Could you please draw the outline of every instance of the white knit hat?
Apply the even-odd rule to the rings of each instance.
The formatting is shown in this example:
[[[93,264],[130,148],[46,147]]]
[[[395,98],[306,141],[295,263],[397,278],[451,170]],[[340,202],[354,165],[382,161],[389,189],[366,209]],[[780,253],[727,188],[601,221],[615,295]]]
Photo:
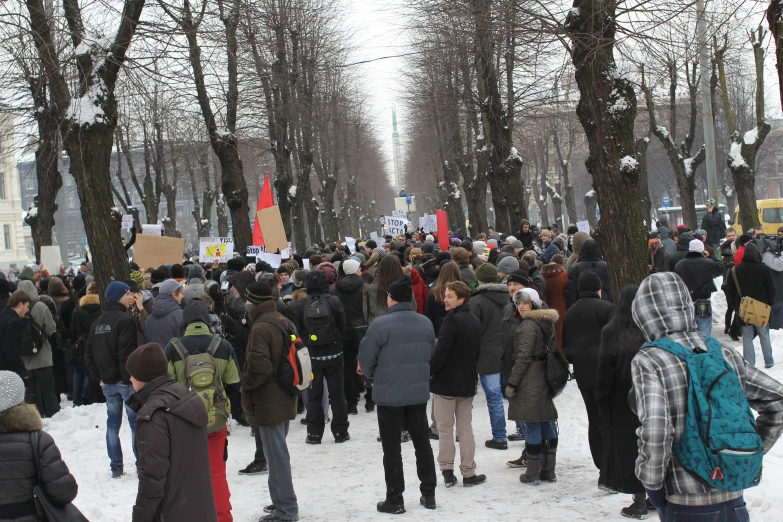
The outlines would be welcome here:
[[[19,375],[11,371],[0,371],[0,414],[23,403],[25,394],[25,389],[23,380]]]
[[[355,274],[359,271],[360,266],[359,262],[353,259],[349,259],[342,262],[342,266],[344,271],[346,275],[350,275]]]
[[[689,252],[696,252],[701,253],[703,252],[705,247],[703,242],[697,239],[694,239],[690,241],[689,246]]]
[[[434,242],[434,236],[430,234],[429,234],[425,236],[425,241],[430,241]]]

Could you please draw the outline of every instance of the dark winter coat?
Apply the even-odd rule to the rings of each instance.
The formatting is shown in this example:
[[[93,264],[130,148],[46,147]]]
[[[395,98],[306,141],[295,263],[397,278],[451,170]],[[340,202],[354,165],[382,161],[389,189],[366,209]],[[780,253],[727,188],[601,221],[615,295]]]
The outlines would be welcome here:
[[[317,346],[310,346],[308,342],[308,333],[304,325],[304,318],[305,310],[308,300],[307,298],[297,301],[294,310],[294,318],[293,322],[303,341],[308,347],[311,356],[320,357],[341,354],[343,349],[343,335],[347,335],[347,326],[345,313],[340,300],[336,296],[329,294],[329,290],[326,283],[317,293],[308,289],[308,297],[318,295],[324,295],[327,303],[331,310],[333,325],[335,329],[335,340],[332,344]]]
[[[115,384],[121,382],[130,385],[130,377],[125,366],[128,357],[138,347],[135,322],[127,314],[126,308],[120,303],[109,303],[105,310],[92,325],[85,346],[85,365],[91,377],[96,381],[102,380],[105,384]]]
[[[364,290],[367,285],[359,275],[353,274],[338,277],[334,288],[330,291],[332,295],[337,297],[341,303],[344,311],[347,324],[352,327],[367,324],[364,317],[363,304]]]
[[[442,324],[430,365],[430,392],[439,395],[449,397],[475,397],[478,379],[477,366],[480,350],[482,325],[478,318],[471,313],[471,309],[469,303],[465,303],[448,312]]]
[[[567,310],[563,325],[563,350],[573,366],[574,376],[580,388],[590,388],[595,386],[600,362],[601,333],[603,328],[612,319],[614,305],[599,298],[597,294],[590,292],[582,292],[579,296],[579,300]]]
[[[516,346],[515,342],[517,330],[521,325],[521,319],[516,312],[516,308],[510,300],[510,296],[508,302],[503,309],[501,333],[501,344],[502,348],[501,367],[502,381],[507,383],[515,362],[514,354]]]
[[[689,253],[689,242],[695,238],[691,233],[684,233],[679,236],[677,244],[677,250],[671,254],[670,261],[670,267],[675,268],[678,263]]]
[[[543,276],[541,272],[540,265],[535,263],[528,269],[528,274],[530,278],[533,282],[542,300],[546,302],[547,295],[547,291],[546,280]]]
[[[677,264],[674,270],[685,283],[691,294],[692,300],[703,299],[710,299],[712,293],[717,290],[714,283],[714,278],[721,276],[724,268],[722,263],[716,259],[712,258],[705,258],[700,252],[690,252],[686,257]]]
[[[748,243],[745,247],[745,251],[742,263],[734,268],[739,286],[739,290],[730,271],[728,275],[728,282],[726,290],[727,298],[734,304],[735,310],[740,310],[741,297],[751,297],[771,306],[773,306],[776,296],[776,288],[772,270],[763,263],[761,253],[754,244]],[[737,316],[740,325],[746,324]]]
[[[98,319],[102,313],[99,296],[95,294],[89,294],[82,297],[79,301],[79,306],[73,313],[71,317],[70,328],[70,335],[73,342],[71,350],[71,357],[78,361],[80,369],[85,370],[84,355],[85,351],[86,341],[89,336],[91,325]]]
[[[643,493],[644,489],[635,474],[635,464],[638,453],[636,430],[640,425],[636,414],[632,411],[628,401],[628,394],[633,386],[630,361],[634,355],[646,342],[643,332],[634,325],[620,327],[614,318],[603,328],[601,338],[600,363],[596,388],[596,397],[601,416],[602,432],[609,446],[608,469],[602,471],[603,475],[608,476],[609,482],[613,489],[626,494]]]
[[[552,241],[546,248],[543,253],[538,256],[538,258],[542,263],[546,264],[550,263],[553,256],[557,254],[562,254],[560,248]]]
[[[672,271],[674,269],[671,265],[671,256],[664,246],[657,250],[654,254],[650,254],[650,264],[653,268],[651,273],[656,273]]]
[[[509,400],[508,413],[508,420],[523,422],[544,422],[557,420],[558,415],[550,391],[546,376],[547,368],[546,360],[538,360],[545,356],[547,346],[554,331],[558,313],[554,310],[546,309],[530,310],[521,315],[522,323],[516,332],[514,346],[514,365],[508,380],[508,385],[517,391]]]
[[[42,421],[34,405],[20,404],[0,414],[0,522],[38,522],[42,520],[36,514],[33,493],[33,489],[38,483],[38,478],[31,440],[31,432],[40,432],[38,451],[43,490],[51,502],[60,506],[67,505],[75,499],[78,489],[75,478],[71,475],[53,439],[48,433],[42,431]],[[20,515],[14,517],[9,515],[12,509]]]
[[[297,411],[297,398],[286,391],[278,384],[276,378],[284,351],[291,344],[283,335],[280,329],[266,322],[255,322],[259,318],[264,317],[277,322],[284,327],[289,327],[285,317],[278,313],[273,302],[264,302],[250,309],[249,318],[252,322],[243,371],[241,395],[245,418],[252,426],[275,426],[294,419]]]
[[[734,264],[734,253],[732,249],[733,241],[726,240],[721,244],[720,249],[722,259],[721,260],[724,267],[723,279],[722,288],[725,288],[727,284],[727,276],[730,275],[730,271]]]
[[[436,336],[438,336],[442,322],[445,317],[447,312],[443,303],[436,300],[434,293],[430,292],[427,301],[425,308],[425,316],[431,321]]]
[[[503,317],[503,309],[509,300],[508,286],[498,283],[481,284],[472,295],[468,304],[472,313],[480,320],[479,340],[480,348],[477,366],[477,374],[488,375],[500,373],[503,350],[502,339]]]
[[[602,284],[602,299],[611,302],[611,286],[608,266],[606,262],[601,259],[601,255],[597,243],[592,240],[587,240],[582,246],[579,259],[568,271],[568,278],[565,291],[566,307],[569,308],[575,303],[579,297],[578,284],[579,276],[584,272],[591,271],[597,274],[601,280]]]
[[[378,405],[396,407],[427,403],[430,396],[430,360],[435,346],[435,335],[430,321],[415,312],[409,303],[400,303],[388,309],[387,314],[371,323],[360,345],[358,359],[363,375],[373,381],[373,399]]]
[[[146,319],[144,330],[144,339],[145,343],[150,343],[154,342],[164,346],[173,338],[177,338],[184,335],[183,317],[183,310],[179,303],[171,296],[159,296],[154,303],[152,315]]]
[[[532,244],[534,239],[536,238],[536,234],[529,228],[527,232],[523,232],[521,229],[517,232],[515,236],[517,240],[521,241],[526,249],[529,249]]]
[[[461,281],[471,287],[475,287],[477,283],[477,280],[474,269],[468,264],[459,265]]]
[[[485,263],[479,258],[477,253],[471,252],[469,261],[470,265],[474,268],[474,270],[480,267],[480,266]]]
[[[367,324],[371,323],[378,318],[386,315],[388,309],[384,298],[382,303],[379,303],[377,299],[377,285],[370,284],[365,288],[363,304],[364,317]],[[417,308],[416,297],[414,292],[410,303],[414,312]]]
[[[545,278],[547,287],[546,302],[549,308],[558,311],[559,317],[556,326],[556,347],[562,354],[562,333],[563,323],[566,311],[565,296],[565,286],[567,279],[567,275],[563,266],[556,263],[549,263],[541,268],[541,274]]]
[[[128,406],[137,413],[135,444],[137,450],[138,474],[138,492],[132,515],[132,522],[157,522],[195,520],[208,522],[217,521],[211,482],[211,473],[208,453],[207,428],[208,416],[202,399],[166,374],[150,381],[127,401]]]
[[[0,370],[12,371],[16,373],[24,379],[27,375],[27,371],[23,360],[20,353],[23,335],[23,331],[25,326],[21,318],[13,308],[4,308],[0,313]]]
[[[707,233],[706,244],[710,245],[719,244],[721,240],[725,235],[726,226],[723,217],[718,208],[713,208],[714,211],[706,213],[702,219],[701,226]]]

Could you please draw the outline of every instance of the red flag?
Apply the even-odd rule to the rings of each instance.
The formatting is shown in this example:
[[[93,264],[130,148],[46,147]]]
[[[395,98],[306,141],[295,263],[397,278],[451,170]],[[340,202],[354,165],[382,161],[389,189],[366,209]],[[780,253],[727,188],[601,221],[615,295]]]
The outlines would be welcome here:
[[[438,235],[438,241],[441,251],[448,251],[450,238],[448,232],[448,220],[446,211],[442,210],[436,210]]]
[[[257,214],[258,211],[274,206],[273,198],[268,173],[265,173],[265,181],[257,203],[256,214],[253,231],[253,246],[263,246],[265,245],[258,219]]]

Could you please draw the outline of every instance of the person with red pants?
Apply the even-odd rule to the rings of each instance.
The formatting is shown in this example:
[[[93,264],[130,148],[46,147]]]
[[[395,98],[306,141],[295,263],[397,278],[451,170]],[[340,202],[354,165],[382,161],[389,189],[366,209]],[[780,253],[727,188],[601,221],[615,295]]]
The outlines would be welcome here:
[[[211,473],[213,494],[219,522],[232,522],[230,494],[226,476],[226,463],[228,451],[227,438],[227,418],[231,409],[228,397],[239,384],[240,380],[233,349],[229,342],[211,334],[209,327],[209,311],[205,303],[195,297],[185,307],[183,314],[185,333],[184,337],[171,339],[164,351],[168,361],[168,372],[177,382],[189,386],[190,380],[187,361],[189,357],[197,356],[201,359],[208,353],[212,356],[215,366],[214,385],[218,391],[222,389],[223,398],[214,400],[209,415],[211,424],[207,426],[208,436],[208,449]]]

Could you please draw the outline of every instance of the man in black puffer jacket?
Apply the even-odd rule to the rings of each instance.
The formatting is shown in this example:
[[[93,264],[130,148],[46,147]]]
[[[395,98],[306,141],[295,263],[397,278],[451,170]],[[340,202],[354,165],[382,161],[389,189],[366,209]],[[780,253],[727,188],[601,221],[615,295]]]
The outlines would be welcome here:
[[[677,250],[671,254],[670,261],[670,266],[673,270],[680,261],[685,258],[689,251],[690,242],[696,237],[690,232],[680,233],[677,243]]]
[[[42,422],[35,405],[23,404],[25,389],[21,376],[9,371],[0,371],[0,389],[3,393],[0,397],[0,460],[3,464],[0,468],[0,522],[38,522],[42,519],[37,514],[32,488],[40,484],[50,501],[57,506],[64,506],[73,501],[78,491],[77,483],[65,464],[53,439],[48,433],[42,431]],[[40,463],[40,476],[36,469],[34,452],[31,437],[37,437],[38,459]]]
[[[346,274],[337,278],[335,286],[330,293],[339,299],[344,309],[347,327],[343,340],[344,374],[344,387],[348,414],[355,415],[359,413],[357,407],[362,386],[361,378],[357,373],[357,359],[359,345],[367,327],[363,311],[363,299],[364,289],[366,285],[363,278],[359,275],[360,263],[352,258],[341,263],[341,270]],[[372,411],[372,401],[368,396],[367,405],[367,412]]]
[[[695,238],[689,245],[689,254],[674,267],[674,271],[680,276],[685,283],[690,293],[692,301],[694,302],[696,315],[695,320],[699,332],[706,336],[712,336],[712,315],[710,299],[712,293],[717,291],[713,279],[723,274],[723,264],[714,257],[704,257],[705,244]]]
[[[579,297],[579,281],[580,277],[583,272],[594,272],[599,278],[602,284],[602,299],[611,302],[611,286],[608,268],[608,264],[602,260],[600,249],[594,240],[586,240],[581,248],[578,261],[572,265],[568,272],[568,278],[566,282],[565,293],[566,307],[569,308],[575,303]]]

